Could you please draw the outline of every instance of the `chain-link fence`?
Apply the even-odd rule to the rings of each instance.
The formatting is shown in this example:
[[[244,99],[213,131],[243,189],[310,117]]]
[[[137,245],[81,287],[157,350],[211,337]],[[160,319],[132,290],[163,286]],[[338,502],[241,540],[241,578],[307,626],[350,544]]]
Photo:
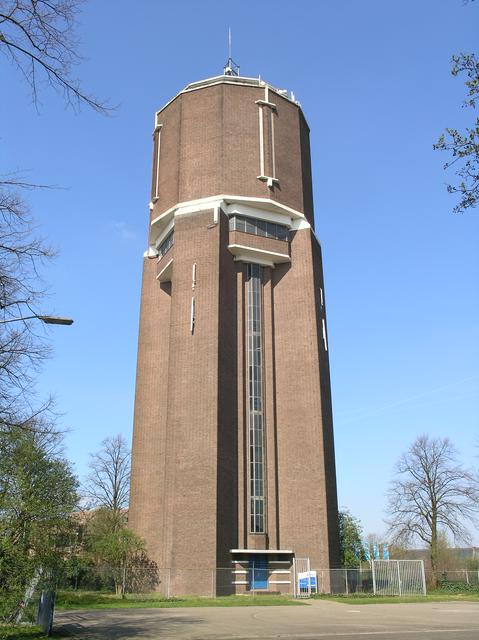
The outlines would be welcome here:
[[[169,598],[178,596],[197,595],[208,597],[215,597],[239,594],[249,594],[254,596],[265,593],[274,594],[293,594],[293,567],[285,568],[256,569],[234,564],[236,566],[212,569],[194,568],[173,568],[159,569],[129,568],[125,571],[112,567],[105,566],[97,567],[86,567],[68,575],[60,576],[57,582],[58,589],[70,591],[90,591],[121,594],[141,594],[156,593],[161,597]]]
[[[402,561],[390,560],[388,561],[373,561],[369,564],[356,569],[334,569],[313,571],[316,587],[311,590],[312,592],[341,595],[358,594],[395,595],[422,595],[426,593],[425,575],[422,561]]]
[[[479,570],[471,570],[463,569],[465,570],[441,571],[439,575],[441,580],[451,583],[462,583],[470,585],[479,586]]]
[[[138,567],[123,569],[105,566],[97,567],[85,567],[69,575],[62,576],[57,583],[60,589],[88,591],[101,591],[120,594],[127,593],[143,594],[155,592],[165,598],[190,595],[213,597],[241,594],[251,595],[278,594],[308,596],[315,593],[347,594],[366,593],[388,595],[412,595],[425,593],[425,575],[422,561],[414,560],[375,561],[358,569],[341,569],[313,570],[308,566],[292,564],[272,564],[266,568],[257,569],[246,564],[235,563],[232,567],[211,569],[195,568],[167,568],[163,569]],[[469,572],[468,579],[471,583],[474,578],[472,574],[478,572]],[[462,577],[457,580],[466,581],[464,572],[458,572]]]

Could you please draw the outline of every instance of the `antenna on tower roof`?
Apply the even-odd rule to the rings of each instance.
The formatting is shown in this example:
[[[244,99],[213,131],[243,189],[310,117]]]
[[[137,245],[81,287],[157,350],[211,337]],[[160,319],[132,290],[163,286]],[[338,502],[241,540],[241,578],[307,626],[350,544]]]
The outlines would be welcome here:
[[[228,59],[226,64],[224,67],[224,75],[233,76],[240,76],[240,68],[238,64],[233,61],[231,51],[231,29],[229,26],[228,31]]]

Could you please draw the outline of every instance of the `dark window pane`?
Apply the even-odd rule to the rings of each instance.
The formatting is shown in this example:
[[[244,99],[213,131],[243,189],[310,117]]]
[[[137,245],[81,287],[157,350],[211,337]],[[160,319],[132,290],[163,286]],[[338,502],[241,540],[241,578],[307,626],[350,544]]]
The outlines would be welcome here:
[[[257,220],[256,225],[257,223],[257,235],[259,236],[266,237],[267,233],[267,225],[266,221],[261,220]]]

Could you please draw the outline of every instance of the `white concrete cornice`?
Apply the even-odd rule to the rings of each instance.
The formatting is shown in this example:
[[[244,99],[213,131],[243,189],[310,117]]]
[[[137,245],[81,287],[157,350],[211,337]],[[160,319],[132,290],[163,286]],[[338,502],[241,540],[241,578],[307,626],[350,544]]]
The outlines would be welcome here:
[[[173,214],[179,215],[214,207],[221,206],[223,202],[227,205],[237,203],[251,206],[268,211],[276,212],[289,215],[292,219],[306,219],[303,213],[279,202],[268,198],[262,198],[251,196],[245,196],[221,194],[198,199],[181,202],[170,208],[152,220],[151,225],[152,227],[159,224]],[[150,203],[150,208],[153,208]]]
[[[230,549],[230,553],[247,554],[286,554],[293,555],[293,550],[269,549]]]
[[[162,233],[174,217],[184,215],[193,215],[200,212],[211,209],[215,210],[217,216],[218,209],[228,210],[230,205],[243,205],[255,210],[255,214],[250,213],[241,214],[270,220],[264,215],[271,214],[278,214],[283,217],[282,223],[277,217],[274,221],[290,226],[292,220],[303,220],[307,222],[303,213],[269,198],[262,198],[250,196],[242,196],[222,194],[198,199],[180,202],[153,219],[150,224],[150,231],[149,246],[154,247]],[[154,208],[150,204],[150,209]]]
[[[202,198],[178,203],[153,219],[150,224],[149,248],[145,254],[149,256],[153,255],[155,248],[173,227],[175,218],[180,216],[193,215],[210,210],[214,212],[213,221],[218,222],[218,213],[220,208],[229,216],[236,214],[268,221],[288,226],[293,232],[310,228],[319,244],[319,240],[303,213],[288,206],[269,198],[262,198],[250,196],[242,196],[223,194]],[[155,206],[150,202],[150,210]]]

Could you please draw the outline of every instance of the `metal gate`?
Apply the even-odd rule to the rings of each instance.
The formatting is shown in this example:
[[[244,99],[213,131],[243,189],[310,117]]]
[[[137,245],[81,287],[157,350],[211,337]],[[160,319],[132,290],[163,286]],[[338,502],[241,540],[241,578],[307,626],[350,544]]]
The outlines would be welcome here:
[[[317,593],[317,571],[311,571],[309,558],[293,558],[294,595],[296,597],[310,597],[312,593]]]
[[[424,564],[422,560],[375,560],[371,562],[373,586],[373,593],[380,595],[426,595],[426,586],[425,579]]]

